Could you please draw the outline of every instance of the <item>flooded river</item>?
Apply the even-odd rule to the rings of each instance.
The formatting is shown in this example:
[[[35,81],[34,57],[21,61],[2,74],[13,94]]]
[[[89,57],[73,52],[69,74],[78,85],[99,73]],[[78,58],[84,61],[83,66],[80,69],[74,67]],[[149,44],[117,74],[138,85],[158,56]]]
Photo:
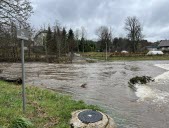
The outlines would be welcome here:
[[[80,100],[84,100],[86,103],[91,104],[98,105],[106,111],[110,115],[114,118],[119,128],[169,128],[169,65],[169,61],[137,61],[135,62],[105,62],[82,64],[59,64],[37,63],[26,63],[26,83],[32,85],[39,86],[52,89],[59,91],[70,93],[75,99]],[[21,65],[17,63],[0,63],[0,69],[4,71],[2,71],[1,76],[6,76],[17,77],[21,76]],[[155,82],[142,86],[137,85],[136,93],[128,87],[128,83],[129,79],[137,75],[140,76],[145,75],[152,76],[155,80]],[[82,84],[86,84],[86,88],[81,87]]]

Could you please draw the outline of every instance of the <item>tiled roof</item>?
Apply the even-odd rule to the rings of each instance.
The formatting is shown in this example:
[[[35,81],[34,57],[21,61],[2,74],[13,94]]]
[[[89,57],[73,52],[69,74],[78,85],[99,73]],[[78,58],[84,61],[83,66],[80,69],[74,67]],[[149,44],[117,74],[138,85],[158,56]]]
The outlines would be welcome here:
[[[162,40],[158,46],[159,47],[163,47],[168,46],[169,48],[169,40],[163,40],[163,42]]]

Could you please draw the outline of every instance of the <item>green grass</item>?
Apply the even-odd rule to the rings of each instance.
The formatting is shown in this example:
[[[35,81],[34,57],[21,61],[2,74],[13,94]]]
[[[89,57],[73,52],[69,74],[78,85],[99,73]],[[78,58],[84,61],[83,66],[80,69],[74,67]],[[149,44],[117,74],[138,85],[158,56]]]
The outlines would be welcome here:
[[[169,60],[169,56],[115,56],[113,57],[108,57],[108,61],[137,61],[152,60]],[[92,57],[90,58],[101,60],[105,60],[105,57]]]
[[[52,91],[35,87],[29,85],[26,89],[27,104],[26,107],[26,114],[22,114],[22,103],[21,86],[8,83],[0,81],[0,127],[3,126],[3,128],[9,128],[10,124],[17,118],[19,117],[23,117],[28,119],[33,123],[35,128],[68,128],[69,126],[69,121],[71,117],[71,112],[81,109],[90,109],[99,110],[98,106],[87,105],[82,101],[76,101],[72,100],[70,96],[63,95],[59,93]]]
[[[152,56],[142,55],[137,55],[133,54],[129,55],[123,55],[119,56],[121,55],[115,56],[116,55],[112,56],[111,57],[111,53],[108,53],[108,61],[135,61],[150,60],[169,60],[169,55],[156,55]],[[82,54],[83,56],[88,58],[101,60],[105,60],[106,56],[105,58],[106,54],[103,52],[88,52],[90,53],[86,53]]]

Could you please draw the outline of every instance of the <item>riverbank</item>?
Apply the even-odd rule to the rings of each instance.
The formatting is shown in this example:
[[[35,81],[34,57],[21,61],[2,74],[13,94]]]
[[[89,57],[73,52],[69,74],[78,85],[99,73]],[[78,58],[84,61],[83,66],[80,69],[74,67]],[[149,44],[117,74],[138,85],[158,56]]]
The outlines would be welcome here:
[[[27,85],[32,85],[68,93],[72,95],[73,99],[86,101],[85,103],[99,106],[104,109],[104,111],[114,119],[118,127],[121,128],[161,128],[161,127],[168,128],[169,120],[169,109],[168,100],[169,98],[165,95],[169,92],[168,79],[168,71],[162,66],[169,67],[169,61],[120,61],[116,62],[100,62],[96,63],[74,64],[66,64],[44,63],[25,63],[26,81]],[[0,69],[2,69],[0,76],[14,78],[21,77],[21,63],[0,63]],[[135,92],[128,87],[128,81],[132,78],[136,76],[143,76],[148,75],[158,81],[152,83],[152,85],[144,86],[143,89],[141,85],[137,92]],[[147,98],[147,93],[148,93],[155,99]],[[80,87],[83,84],[85,84],[85,88]],[[16,109],[20,109],[21,109],[21,105]],[[0,85],[0,92],[2,87]],[[51,110],[54,111],[53,107]],[[0,109],[2,108],[0,105]]]
[[[108,53],[107,56],[107,61],[139,61],[154,60],[169,60],[169,55],[153,55],[137,54],[116,54]],[[85,53],[82,53],[82,56],[86,58],[101,60],[106,60],[106,53],[102,52],[89,52]]]
[[[69,126],[69,121],[71,117],[71,112],[81,109],[92,109],[99,110],[97,106],[87,105],[82,101],[76,101],[72,100],[70,96],[61,94],[53,91],[35,87],[29,85],[26,89],[27,104],[26,107],[26,112],[25,116],[22,112],[22,100],[21,89],[21,85],[17,85],[0,81],[0,127],[3,126],[3,128],[8,128],[9,126],[12,122],[14,120],[18,117],[23,117],[28,119],[33,123],[35,128],[68,128]]]

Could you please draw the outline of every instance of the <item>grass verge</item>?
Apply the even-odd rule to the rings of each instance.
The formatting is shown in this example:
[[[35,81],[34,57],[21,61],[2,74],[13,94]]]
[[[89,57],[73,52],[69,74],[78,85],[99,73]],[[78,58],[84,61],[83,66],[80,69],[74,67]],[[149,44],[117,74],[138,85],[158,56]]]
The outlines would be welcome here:
[[[76,101],[72,100],[70,96],[63,95],[59,93],[52,91],[31,86],[28,86],[26,89],[27,104],[26,109],[26,114],[22,114],[22,103],[21,86],[13,84],[0,81],[0,127],[6,128],[10,128],[10,125],[13,121],[14,120],[19,117],[23,117],[28,119],[33,123],[35,128],[69,128],[69,121],[71,117],[71,112],[80,109],[90,109],[99,110],[98,106],[87,105],[82,101]]]
[[[115,56],[117,55],[111,56],[111,53],[108,53],[108,61],[135,61],[150,60],[169,60],[169,55],[148,55],[150,56],[146,55],[137,55],[133,54],[129,55],[121,55]],[[83,56],[88,58],[101,60],[105,60],[106,58],[106,54],[102,52],[90,52],[82,54]]]

